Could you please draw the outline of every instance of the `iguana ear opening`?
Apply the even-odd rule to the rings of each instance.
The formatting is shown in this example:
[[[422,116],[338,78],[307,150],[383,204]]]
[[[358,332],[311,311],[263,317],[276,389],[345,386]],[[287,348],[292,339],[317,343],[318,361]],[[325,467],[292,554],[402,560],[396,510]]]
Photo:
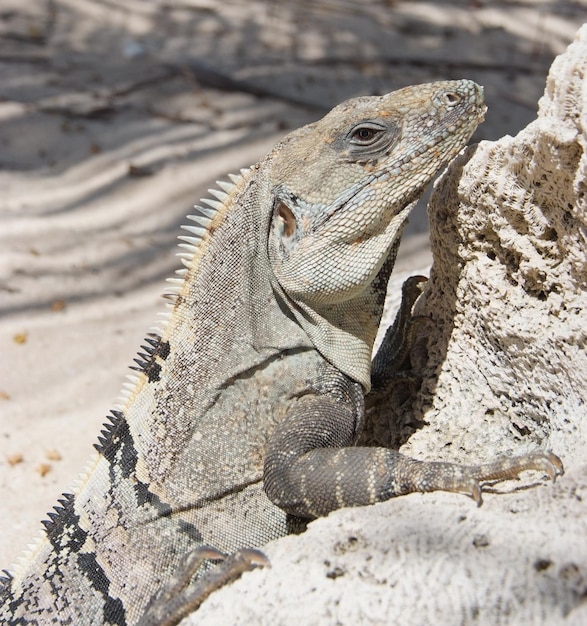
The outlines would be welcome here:
[[[270,258],[275,265],[287,262],[297,249],[311,234],[316,224],[316,217],[323,215],[314,205],[308,205],[285,189],[274,189],[273,207],[268,242]]]
[[[300,224],[299,217],[291,207],[281,198],[275,198],[270,228],[269,245],[270,257],[278,262],[286,261],[290,256],[300,236],[299,228]]]
[[[290,208],[281,201],[278,201],[275,211],[275,218],[276,226],[282,237],[290,238],[295,233],[296,227],[296,219],[294,214]]]

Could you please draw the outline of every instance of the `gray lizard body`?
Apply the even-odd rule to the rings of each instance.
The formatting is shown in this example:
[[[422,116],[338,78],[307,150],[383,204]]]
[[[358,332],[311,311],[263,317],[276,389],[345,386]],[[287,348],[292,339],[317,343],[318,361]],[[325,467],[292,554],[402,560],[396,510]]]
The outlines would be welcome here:
[[[257,547],[290,531],[297,518],[314,518],[341,507],[368,504],[413,491],[440,489],[467,492],[480,500],[478,481],[541,468],[553,476],[563,469],[555,456],[540,453],[475,467],[416,462],[384,448],[355,447],[371,385],[371,353],[401,232],[411,206],[435,174],[464,146],[485,111],[480,87],[466,80],[410,87],[381,97],[361,98],[341,104],[323,119],[289,135],[259,164],[231,179],[196,211],[183,242],[185,267],[173,281],[174,301],[159,331],[150,336],[122,405],[114,411],[97,447],[98,452],[78,482],[74,495],[65,496],[46,524],[46,536],[4,583],[0,596],[0,620],[7,624],[138,624],[152,598],[172,580],[186,554],[199,545],[210,545],[228,554],[242,547]],[[380,357],[376,380],[381,381],[393,366]],[[392,349],[389,337],[381,350]]]

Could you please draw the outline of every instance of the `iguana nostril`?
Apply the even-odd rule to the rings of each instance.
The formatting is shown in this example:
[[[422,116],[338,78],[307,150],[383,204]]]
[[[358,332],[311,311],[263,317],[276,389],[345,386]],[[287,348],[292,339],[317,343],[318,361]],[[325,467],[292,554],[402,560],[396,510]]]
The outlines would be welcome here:
[[[444,95],[444,99],[446,104],[452,106],[456,105],[457,104],[461,101],[461,96],[458,94],[454,92],[446,92]]]

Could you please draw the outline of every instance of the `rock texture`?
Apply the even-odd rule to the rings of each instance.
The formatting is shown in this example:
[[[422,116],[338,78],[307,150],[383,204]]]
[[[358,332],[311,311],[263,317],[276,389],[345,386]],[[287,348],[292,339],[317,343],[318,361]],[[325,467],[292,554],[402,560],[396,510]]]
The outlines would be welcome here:
[[[531,486],[531,482],[499,485],[506,495],[487,495],[481,510],[459,495],[446,494],[413,495],[373,507],[340,511],[311,524],[306,534],[274,542],[266,548],[274,568],[249,574],[230,587],[214,594],[186,624],[500,624],[587,624],[587,405],[587,247],[586,243],[587,115],[587,29],[585,25],[568,51],[554,62],[536,120],[516,136],[472,146],[456,161],[437,186],[429,207],[434,261],[431,278],[417,312],[430,318],[412,354],[412,367],[422,384],[406,383],[390,400],[391,413],[415,431],[401,451],[419,457],[473,462],[544,445],[562,456],[568,472],[556,485]],[[390,439],[397,435],[396,425],[387,432]],[[386,425],[378,424],[380,438]]]
[[[433,320],[427,327],[426,350],[421,350],[422,367],[416,371],[425,381],[412,409],[430,425],[416,432],[403,451],[418,456],[436,455],[439,448],[451,448],[446,458],[479,458],[544,446],[557,450],[569,466],[585,461],[587,446],[587,128],[587,27],[583,27],[573,45],[553,63],[536,120],[515,136],[470,147],[437,185],[429,206],[434,262],[428,287],[417,311]]]

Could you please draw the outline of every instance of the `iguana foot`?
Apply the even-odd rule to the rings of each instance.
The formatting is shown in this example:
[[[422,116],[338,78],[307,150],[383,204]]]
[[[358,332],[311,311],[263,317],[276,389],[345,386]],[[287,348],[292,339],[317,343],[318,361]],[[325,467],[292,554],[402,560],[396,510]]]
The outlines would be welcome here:
[[[162,589],[154,596],[137,626],[175,626],[185,617],[197,609],[211,593],[236,580],[245,572],[260,567],[270,566],[269,559],[257,549],[242,549],[227,555],[209,546],[200,546],[184,556],[175,574],[166,587]],[[221,562],[196,580],[191,581],[206,560],[217,560]]]
[[[561,459],[551,452],[544,452],[538,451],[510,458],[508,457],[502,457],[491,463],[474,466],[470,469],[477,472],[477,480],[481,482],[497,480],[505,480],[515,478],[523,471],[529,470],[542,471],[546,472],[551,480],[555,483],[557,476],[564,475],[564,467]],[[483,503],[479,493],[479,498],[475,498],[479,506]]]
[[[527,470],[545,471],[554,483],[557,476],[564,474],[564,468],[561,460],[551,452],[535,452],[514,457],[502,457],[493,462],[474,466],[463,466],[451,463],[431,462],[421,462],[410,459],[407,464],[409,468],[402,469],[402,474],[409,474],[409,480],[401,487],[408,490],[403,493],[414,491],[426,492],[440,490],[467,494],[475,500],[479,507],[482,503],[482,491],[480,483],[490,481],[517,478],[520,473]]]

